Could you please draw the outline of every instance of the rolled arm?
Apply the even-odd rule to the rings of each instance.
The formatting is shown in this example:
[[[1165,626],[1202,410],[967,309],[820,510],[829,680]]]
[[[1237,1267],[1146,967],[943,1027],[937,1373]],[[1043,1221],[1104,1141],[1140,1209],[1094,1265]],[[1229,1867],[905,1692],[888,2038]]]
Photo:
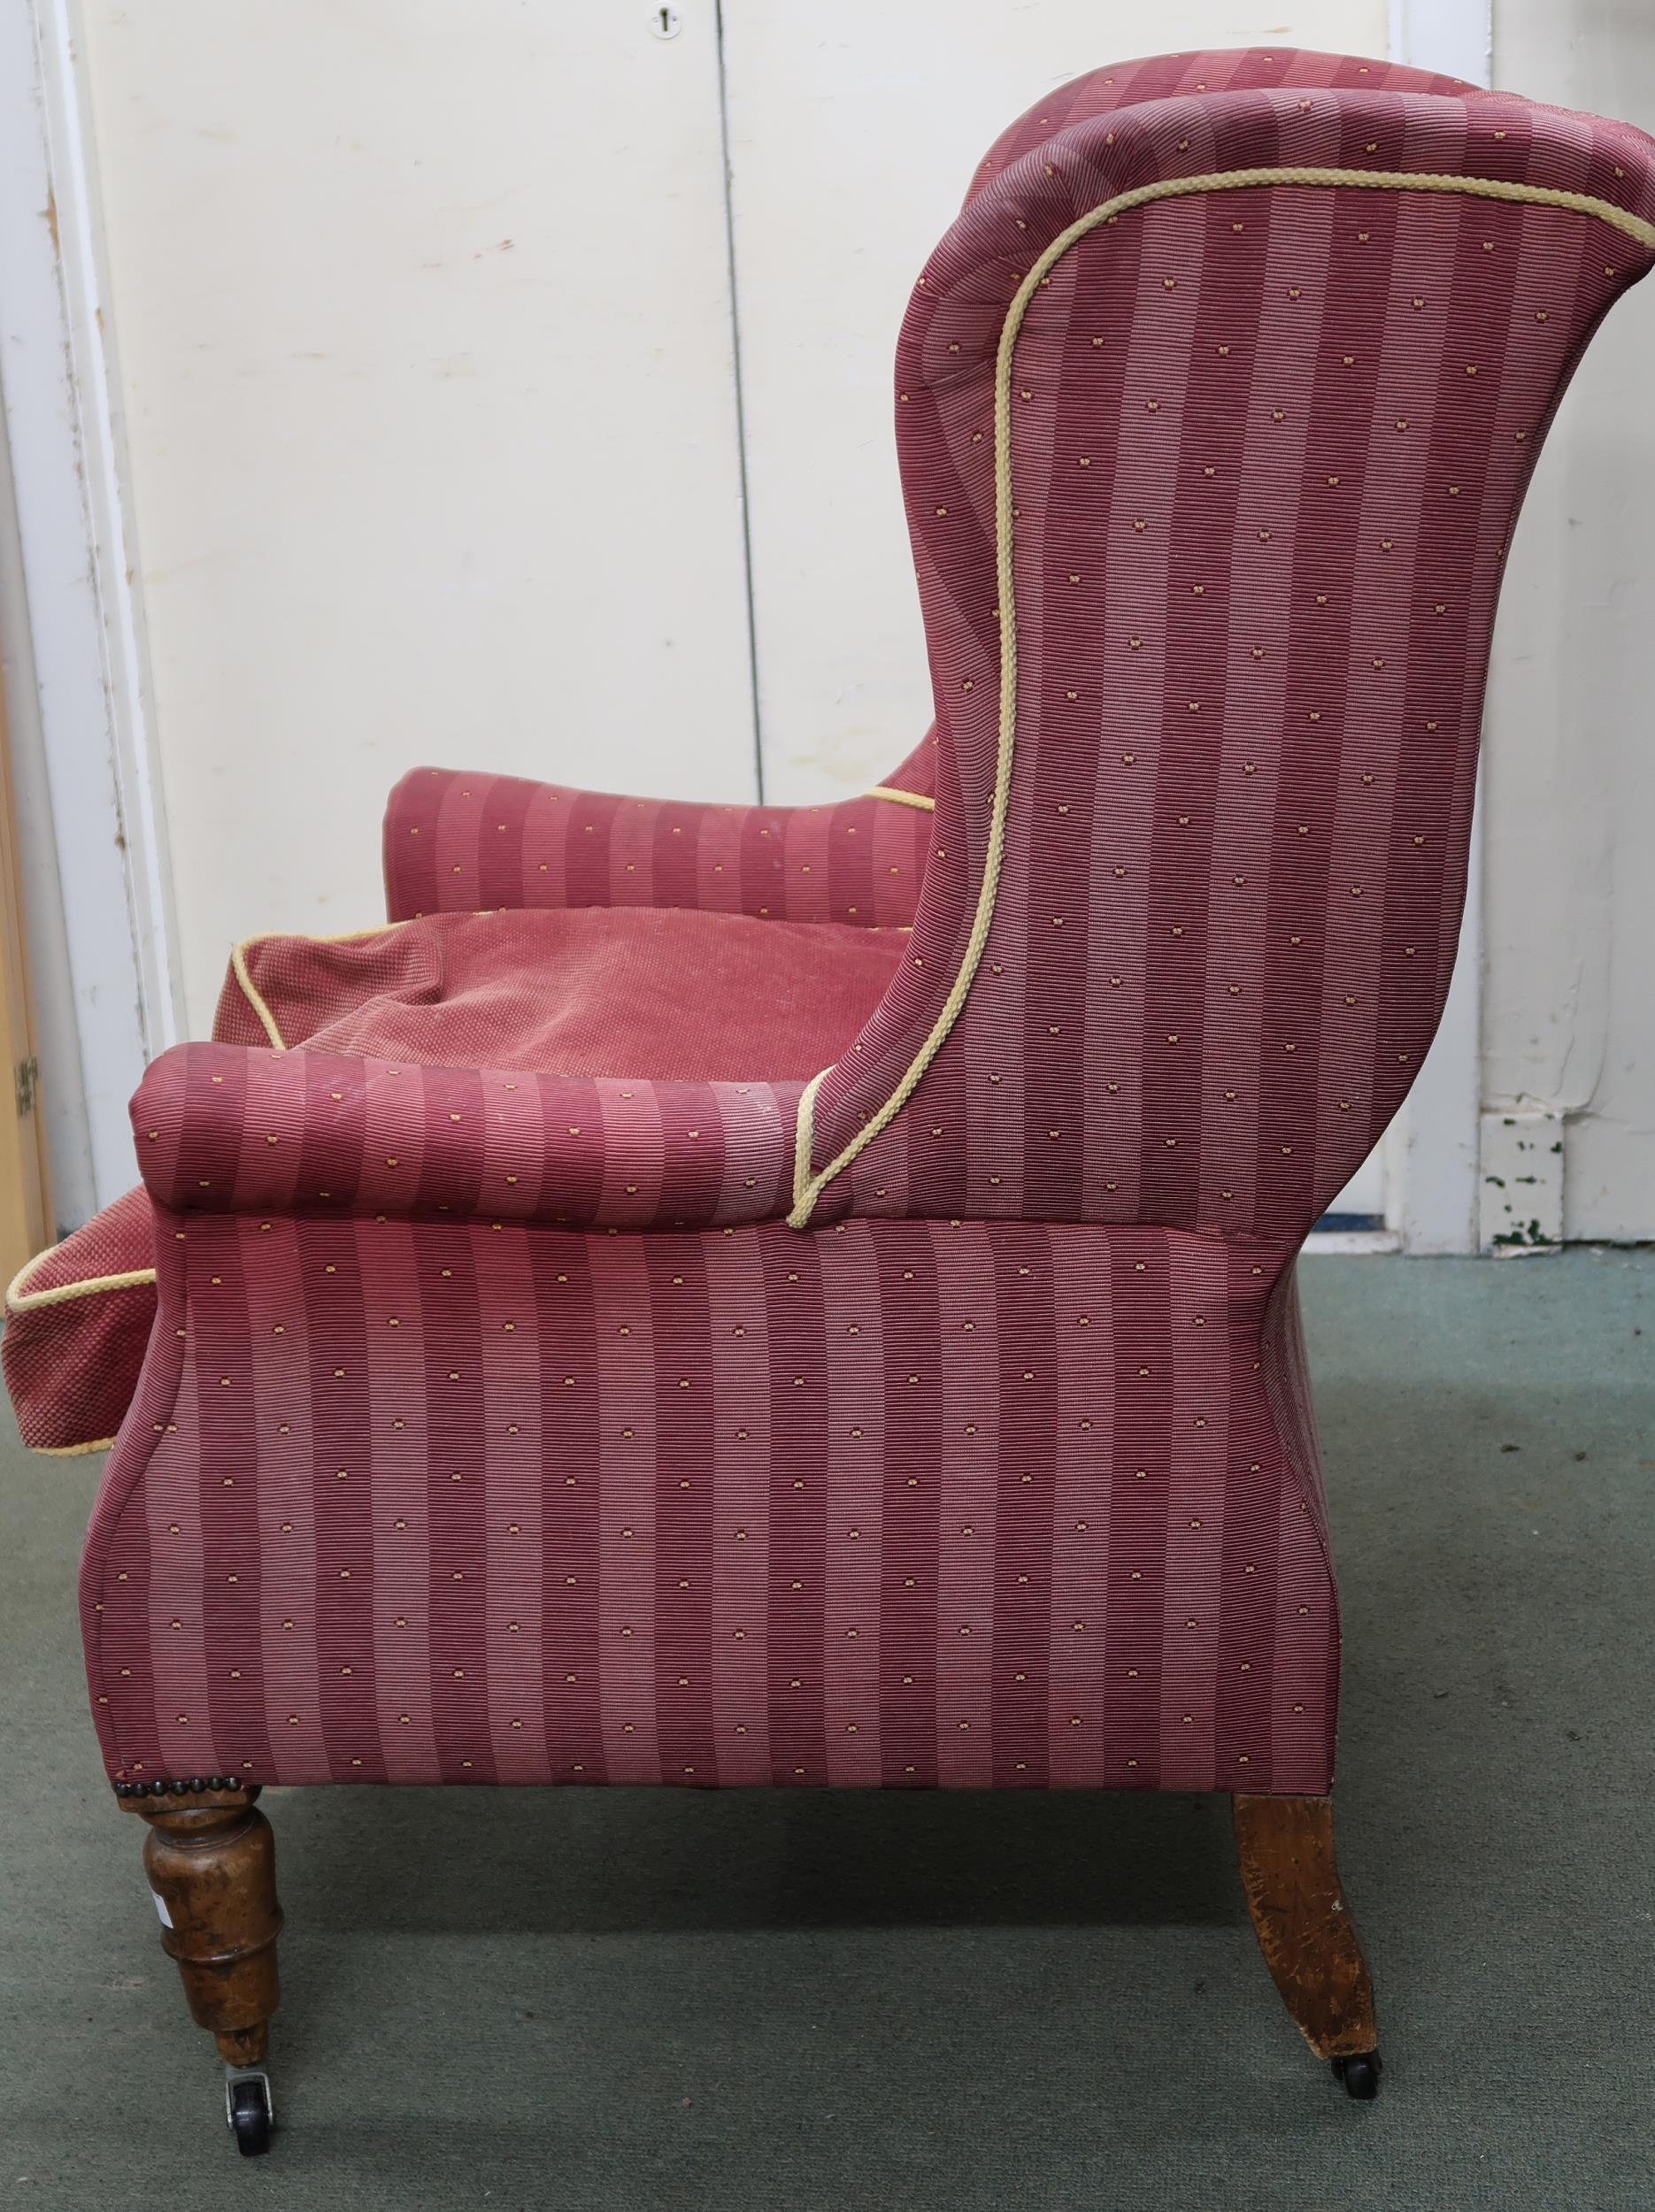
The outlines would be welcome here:
[[[173,1213],[219,1212],[513,1221],[570,1228],[691,1229],[770,1219],[785,1212],[790,1197],[799,1084],[655,1082],[423,1066],[298,1049],[284,1053],[207,1042],[174,1047],[151,1064],[131,1103],[133,1127],[144,1183],[155,1202]]]
[[[389,919],[396,922],[435,912],[589,906],[680,907],[789,920],[898,927],[912,922],[930,837],[935,749],[928,737],[887,783],[869,794],[829,806],[798,808],[703,804],[593,793],[512,777],[424,768],[410,772],[393,790],[384,817],[383,848]]]

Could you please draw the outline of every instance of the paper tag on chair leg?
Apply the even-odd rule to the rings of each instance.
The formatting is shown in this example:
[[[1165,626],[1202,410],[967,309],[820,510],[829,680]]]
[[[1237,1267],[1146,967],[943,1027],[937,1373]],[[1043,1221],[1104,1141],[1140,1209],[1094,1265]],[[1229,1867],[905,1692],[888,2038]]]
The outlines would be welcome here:
[[[1530,1109],[1483,1112],[1481,1126],[1480,1246],[1485,1256],[1516,1256],[1559,1249],[1563,1238],[1564,1124],[1561,1115]]]
[[[158,1916],[163,1925],[170,1930],[174,1926],[166,1902],[160,1894],[152,1890],[150,1893]]]

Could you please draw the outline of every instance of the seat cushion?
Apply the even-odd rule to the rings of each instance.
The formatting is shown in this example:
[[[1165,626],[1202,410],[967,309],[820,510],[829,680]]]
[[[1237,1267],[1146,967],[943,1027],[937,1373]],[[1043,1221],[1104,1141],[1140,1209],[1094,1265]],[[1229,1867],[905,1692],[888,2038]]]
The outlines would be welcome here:
[[[592,909],[429,916],[346,939],[266,936],[237,949],[220,1002],[213,1034],[219,1041],[284,1048],[296,1045],[419,1064],[517,1069],[551,1075],[697,1081],[804,1080],[840,1056],[881,997],[907,943],[907,933],[834,924],[799,924],[689,910]]]
[[[157,1303],[150,1201],[142,1187],[127,1194],[58,1245],[25,1265],[7,1290],[0,1360],[24,1443],[37,1452],[65,1455],[103,1448],[112,1441],[130,1402],[153,1322]]]

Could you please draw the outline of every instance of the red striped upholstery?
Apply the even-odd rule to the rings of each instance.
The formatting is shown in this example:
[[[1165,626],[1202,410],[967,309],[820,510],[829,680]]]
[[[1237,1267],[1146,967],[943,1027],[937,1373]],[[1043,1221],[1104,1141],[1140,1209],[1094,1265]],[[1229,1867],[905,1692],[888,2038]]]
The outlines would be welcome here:
[[[117,1778],[227,1771],[271,1781],[776,1783],[1322,1789],[1332,1744],[1335,1618],[1314,1467],[1290,1464],[1256,1361],[1270,1265],[1215,1240],[1162,1230],[862,1222],[802,1239],[778,1223],[708,1235],[588,1237],[507,1225],[189,1214],[159,1218],[163,1314],[189,1316],[181,1336],[164,1326],[101,1496],[85,1565],[88,1648],[105,1758]],[[1290,1391],[1291,1314],[1266,1340]]]
[[[1350,61],[1282,53],[1143,64],[1124,87],[1085,79],[1012,130],[920,281],[898,353],[898,439],[937,696],[937,744],[904,771],[936,814],[874,797],[814,812],[655,806],[502,780],[420,772],[392,797],[386,855],[392,911],[658,905],[785,920],[897,921],[924,856],[913,931],[884,998],[820,1084],[806,1161],[794,1160],[797,1079],[733,1083],[539,1073],[219,1044],[165,1055],[134,1102],[141,1164],[157,1210],[160,1312],[137,1400],[105,1472],[81,1585],[92,1694],[112,1775],[237,1772],[250,1779],[1075,1785],[1320,1792],[1333,1772],[1337,1620],[1291,1265],[1301,1236],[1406,1091],[1441,1010],[1458,924],[1488,640],[1504,547],[1552,406],[1598,315],[1649,265],[1655,146],[1629,129]],[[1134,203],[1030,273],[1074,222],[1135,187],[1282,166],[1504,180],[1629,210],[1636,235],[1590,209],[1424,188],[1261,180]],[[1034,285],[1010,361],[1011,593],[997,580],[994,372],[1007,309]],[[1001,649],[1015,625],[1013,715],[1001,727]]]
[[[222,991],[213,1030],[218,1041],[260,1047],[272,1042],[428,1064],[489,1065],[569,1076],[624,1075],[670,1080],[733,1081],[757,1075],[804,1081],[849,1043],[882,994],[906,943],[906,933],[676,910],[592,908],[435,916],[345,940],[277,935],[245,943]]]
[[[392,793],[384,824],[384,864],[389,918],[481,908],[616,906],[679,907],[800,922],[891,926],[911,924],[929,841],[929,812],[877,797],[858,797],[829,806],[796,809],[670,802],[586,792],[507,777],[420,768],[404,778]],[[929,733],[885,786],[929,795],[935,745]]]
[[[1317,89],[1421,93],[1476,99],[1479,88],[1458,80],[1394,63],[1287,48],[1194,50],[1182,54],[1139,58],[1092,71],[1043,96],[999,136],[974,173],[967,200],[1020,157],[1076,124],[1151,102],[1241,91],[1289,91],[1297,98]]]
[[[4,1334],[0,1336],[5,1384],[25,1446],[43,1454],[73,1455],[108,1447],[127,1413],[154,1321],[156,1304],[151,1207],[147,1194],[141,1188],[128,1193],[20,1271],[7,1292]]]
[[[798,1083],[663,1082],[432,1066],[304,1048],[280,1054],[214,1043],[175,1047],[150,1066],[131,1105],[144,1183],[158,1205],[181,1211],[289,1211],[428,1217],[479,1216],[579,1227],[678,1228],[763,1219],[784,1210],[790,1188]]]
[[[1600,314],[1650,265],[1650,250],[1590,214],[1430,192],[1270,187],[1162,198],[1089,234],[1037,289],[1017,346],[1012,407],[1019,664],[1016,763],[994,926],[966,1006],[910,1104],[818,1202],[816,1219],[858,1211],[1160,1222],[1229,1234],[1302,1235],[1371,1148],[1413,1081],[1440,1015],[1456,944],[1490,626],[1506,538],[1559,393]],[[1648,219],[1655,211],[1651,142],[1638,132],[1499,96],[1257,92],[1155,102],[1066,129],[977,193],[936,251],[914,296],[898,351],[897,438],[935,680],[939,736],[936,830],[906,969],[817,1098],[812,1164],[831,1161],[884,1108],[943,1014],[981,887],[996,770],[999,649],[993,534],[993,362],[1005,306],[1041,249],[1112,195],[1167,178],[1290,164],[1460,173],[1593,195]]]

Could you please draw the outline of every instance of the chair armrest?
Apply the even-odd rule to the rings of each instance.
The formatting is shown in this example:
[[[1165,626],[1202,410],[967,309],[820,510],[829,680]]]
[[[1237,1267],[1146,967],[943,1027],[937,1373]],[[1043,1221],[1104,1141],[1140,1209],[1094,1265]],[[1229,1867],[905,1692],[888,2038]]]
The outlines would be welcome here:
[[[592,793],[515,778],[433,769],[411,771],[392,791],[384,820],[383,851],[389,919],[396,922],[434,912],[589,906],[678,907],[797,921],[898,926],[912,923],[932,830],[934,749],[928,738],[886,786],[838,804],[798,808],[703,804]]]
[[[177,1214],[203,1211],[535,1223],[566,1228],[692,1229],[779,1217],[789,1204],[799,1084],[655,1082],[416,1065],[300,1049],[281,1053],[214,1042],[173,1047],[150,1066],[131,1103],[133,1125],[143,1182],[157,1203]]]

